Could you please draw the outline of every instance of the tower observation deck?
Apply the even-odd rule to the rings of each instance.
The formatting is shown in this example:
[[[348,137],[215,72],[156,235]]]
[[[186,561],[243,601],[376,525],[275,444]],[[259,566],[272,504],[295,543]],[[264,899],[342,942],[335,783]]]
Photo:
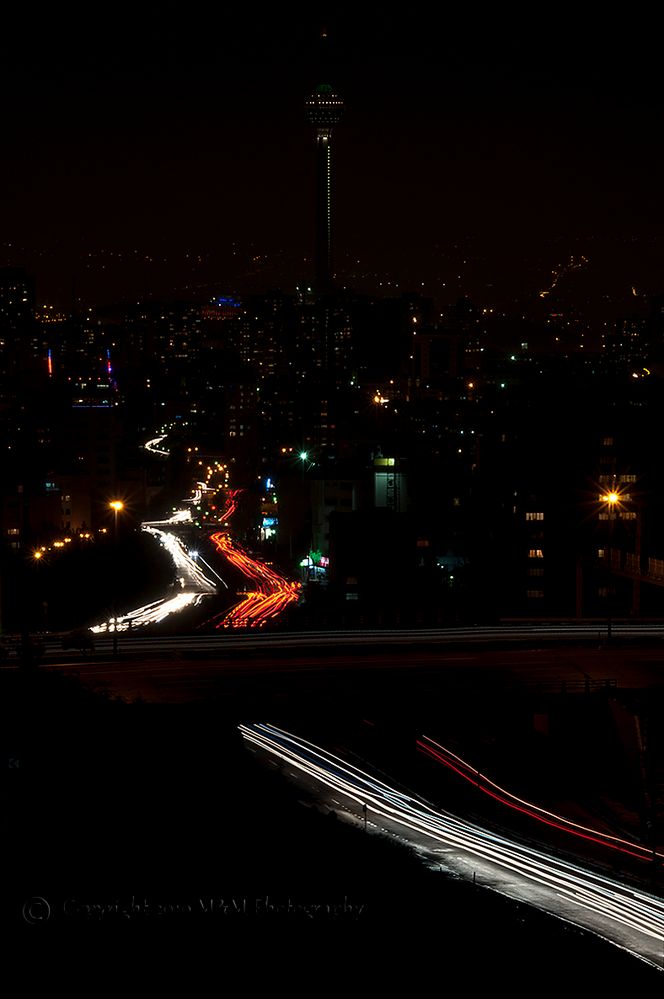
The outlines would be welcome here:
[[[341,120],[344,105],[342,99],[337,95],[329,84],[319,84],[305,103],[307,120],[316,128],[316,187],[315,228],[315,282],[317,292],[330,290],[334,276],[332,250],[332,178],[331,147],[333,127]]]

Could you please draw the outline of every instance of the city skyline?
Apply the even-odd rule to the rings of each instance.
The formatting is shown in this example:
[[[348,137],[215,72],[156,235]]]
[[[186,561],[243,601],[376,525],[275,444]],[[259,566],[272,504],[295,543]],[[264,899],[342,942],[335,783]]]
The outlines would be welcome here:
[[[347,112],[335,135],[335,241],[340,283],[372,292],[418,290],[444,304],[464,295],[491,304],[535,296],[572,256],[586,255],[588,295],[659,294],[664,212],[657,166],[661,141],[657,120],[661,92],[651,39],[640,25],[594,25],[563,15],[544,32],[514,19],[436,22],[417,16],[336,15],[327,32],[331,50],[323,74],[318,46],[321,26],[317,19],[268,16],[255,25],[240,14],[209,15],[196,8],[183,19],[175,4],[142,7],[132,18],[121,4],[112,22],[72,7],[56,18],[44,9],[28,31],[20,11],[11,14],[2,76],[8,99],[2,181],[4,192],[3,265],[25,265],[37,275],[38,298],[63,305],[187,293],[213,283],[239,289],[278,286],[291,289],[315,272],[311,220],[315,165],[302,102],[323,77],[344,97]],[[74,29],[83,27],[89,43],[80,45]]]
[[[9,11],[0,44],[5,146],[0,162],[0,654],[10,875],[5,912],[27,940],[78,941],[71,917],[109,942],[113,914],[122,916],[122,937],[186,917],[198,944],[205,917],[215,953],[253,953],[273,939],[273,904],[230,926],[227,899],[286,897],[283,946],[306,941],[290,909],[358,897],[377,940],[395,939],[401,955],[452,952],[451,978],[475,976],[476,940],[488,940],[487,972],[528,977],[527,963],[612,977],[659,971],[663,927],[664,761],[661,641],[664,634],[664,476],[654,434],[664,395],[664,250],[658,34],[633,11],[628,25],[554,10],[546,22],[508,11],[402,12],[338,7],[324,26],[314,15],[121,1],[108,8],[32,6]],[[370,937],[321,924],[321,963]],[[286,786],[294,767],[305,783]]]

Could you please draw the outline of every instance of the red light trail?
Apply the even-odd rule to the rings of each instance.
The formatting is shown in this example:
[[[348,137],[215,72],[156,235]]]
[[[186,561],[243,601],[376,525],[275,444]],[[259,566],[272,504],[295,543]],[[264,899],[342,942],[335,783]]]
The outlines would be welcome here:
[[[236,511],[239,501],[239,497],[243,490],[241,489],[232,489],[227,491],[225,507],[218,519],[220,523],[225,523]]]
[[[315,780],[326,807],[368,831],[398,836],[441,866],[467,877],[479,870],[491,888],[586,928],[634,954],[661,970],[661,946],[664,939],[664,903],[659,897],[589,869],[477,825],[460,816],[438,810],[404,790],[392,786],[377,774],[365,771],[317,745],[273,725],[257,723],[238,726],[244,738],[254,750],[287,764],[280,769],[292,779]],[[468,767],[459,757],[449,753],[449,765]],[[431,740],[421,747],[447,752]]]
[[[255,560],[234,543],[227,533],[217,532],[210,537],[217,549],[230,563],[255,584],[255,589],[244,594],[243,599],[226,613],[215,627],[262,627],[267,621],[276,617],[284,611],[289,604],[298,600],[301,587],[301,583],[286,580],[268,566]],[[223,520],[230,515],[237,504],[236,496],[229,494],[226,511],[222,515]],[[240,490],[235,490],[232,494],[237,494]]]
[[[639,859],[653,861],[653,850],[609,834],[580,825],[521,799],[500,787],[467,763],[458,756],[424,735],[424,741],[417,740],[418,751],[444,765],[475,786],[481,791],[504,805],[550,826],[576,836],[630,855]],[[656,858],[663,855],[655,853]]]

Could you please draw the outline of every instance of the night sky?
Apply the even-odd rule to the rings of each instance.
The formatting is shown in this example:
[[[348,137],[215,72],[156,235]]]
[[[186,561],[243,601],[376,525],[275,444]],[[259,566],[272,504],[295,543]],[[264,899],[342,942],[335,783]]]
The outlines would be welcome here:
[[[304,119],[303,100],[316,83],[328,79],[346,102],[346,113],[334,139],[336,263],[340,282],[370,291],[420,290],[443,303],[466,293],[483,305],[533,301],[561,266],[584,255],[583,275],[574,277],[580,302],[612,295],[609,311],[635,287],[643,296],[664,291],[664,234],[662,114],[664,83],[656,24],[639,10],[582,19],[571,9],[551,7],[527,20],[507,9],[470,7],[465,14],[429,13],[418,3],[395,15],[365,4],[360,15],[342,3],[326,22],[318,10],[260,9],[177,2],[130,4],[29,4],[3,15],[0,58],[4,114],[1,193],[0,264],[23,264],[36,274],[38,300],[91,303],[137,297],[207,292],[209,286],[241,291],[279,285],[288,290],[311,275],[314,138]],[[322,65],[319,36],[322,25],[328,29],[329,51]]]

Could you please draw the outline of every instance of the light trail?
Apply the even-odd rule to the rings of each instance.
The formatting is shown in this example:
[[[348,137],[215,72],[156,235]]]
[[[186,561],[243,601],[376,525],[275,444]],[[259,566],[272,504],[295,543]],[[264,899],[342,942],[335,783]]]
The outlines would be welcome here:
[[[653,966],[661,968],[664,939],[664,900],[600,874],[518,843],[446,812],[438,811],[310,742],[267,723],[238,726],[245,740],[289,765],[370,815],[374,826],[392,831],[393,824],[418,849],[430,853],[434,844],[441,844],[452,850],[444,861],[468,877],[468,856],[474,869],[479,865],[496,890],[536,906],[583,927],[626,949]]]
[[[176,535],[145,524],[142,529],[156,537],[156,538],[168,552],[175,565],[177,572],[181,574],[180,578],[186,580],[182,588],[203,594],[216,593],[216,584],[206,576],[189,553],[182,542]]]
[[[168,434],[163,434],[150,440],[143,445],[145,449],[155,454],[159,454],[163,456],[169,456],[171,452],[159,448],[158,445],[167,438]]]
[[[141,529],[149,533],[166,549],[174,564],[177,573],[175,585],[182,591],[173,596],[167,596],[108,620],[90,628],[93,633],[98,634],[127,631],[159,623],[169,616],[201,603],[203,599],[217,592],[216,584],[204,573],[180,539],[172,532],[160,529],[166,527],[175,527],[193,524],[192,509],[180,509],[173,512],[171,516],[160,520],[142,522]],[[191,498],[183,502],[190,504],[200,503],[205,495],[215,492],[205,481],[197,481]],[[171,452],[157,446],[167,438],[168,434],[163,433],[146,442],[143,447],[152,453],[168,456]],[[230,505],[227,500],[228,517],[235,510],[240,489],[229,492]],[[227,589],[229,584],[199,554],[195,555]]]
[[[176,535],[145,523],[141,528],[153,536],[166,549],[176,568],[177,582],[182,592],[174,596],[165,597],[130,611],[117,617],[117,624],[113,618],[89,629],[96,634],[112,633],[117,627],[117,632],[126,631],[159,623],[169,616],[201,603],[204,598],[217,592],[216,584],[204,574]],[[182,519],[174,522],[181,523]]]
[[[604,832],[587,827],[549,811],[516,796],[502,788],[458,756],[428,737],[424,735],[422,740],[417,740],[418,751],[444,765],[475,786],[481,791],[504,805],[545,824],[568,833],[649,862],[664,855],[642,845]]]
[[[239,501],[240,494],[245,490],[242,489],[227,490],[225,507],[219,518],[219,523],[226,523],[236,511]]]
[[[186,503],[197,504],[202,502],[205,493],[213,493],[216,491],[204,482],[200,481],[196,483],[196,487],[191,497],[185,500]]]
[[[141,526],[145,531],[149,528],[188,523],[192,521],[191,511],[187,510],[180,510],[174,512],[171,517],[165,519],[153,521],[144,521]]]
[[[299,600],[301,586],[299,582],[288,581],[268,566],[254,559],[233,542],[227,533],[215,532],[210,539],[218,550],[230,563],[255,584],[256,589],[245,594],[240,602],[223,615],[212,619],[216,628],[243,627],[262,627],[270,620],[280,615],[288,605]]]
[[[142,522],[142,530],[152,534],[168,552],[176,568],[176,580],[182,591],[175,596],[165,597],[93,626],[90,630],[96,634],[126,631],[159,623],[166,617],[198,604],[206,597],[217,592],[216,584],[203,572],[176,534],[161,529],[193,524],[192,510],[188,508],[174,511],[171,516],[160,520]],[[255,582],[257,588],[255,592],[245,594],[239,603],[221,617],[217,627],[259,627],[280,614],[288,605],[299,598],[300,584],[286,580],[233,545],[229,538],[221,542],[222,535],[215,535],[212,540],[232,564]],[[227,522],[237,509],[242,489],[225,489],[225,506],[218,518],[219,523]],[[196,505],[216,491],[205,481],[197,481],[191,497],[184,503]],[[168,435],[164,434],[149,440],[144,446],[146,450],[163,455],[170,453],[157,447]],[[228,585],[221,575],[197,552],[195,556],[228,590]]]
[[[135,628],[158,624],[171,614],[179,613],[189,607],[200,605],[206,594],[201,593],[183,592],[174,597],[161,599],[149,604],[137,608],[117,617],[117,632],[131,631]],[[96,634],[113,633],[115,629],[113,617],[107,622],[94,626],[90,630]]]
[[[190,555],[201,561],[216,577],[223,584],[226,589],[229,589],[228,585],[225,581],[213,567],[201,556],[199,552],[196,553],[190,552]]]

